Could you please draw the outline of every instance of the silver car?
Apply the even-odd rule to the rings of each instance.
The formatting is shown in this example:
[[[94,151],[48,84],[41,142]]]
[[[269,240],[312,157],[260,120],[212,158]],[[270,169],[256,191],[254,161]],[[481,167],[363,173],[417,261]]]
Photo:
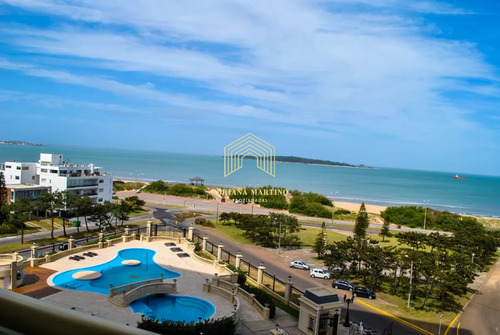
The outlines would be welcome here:
[[[310,266],[304,262],[300,260],[295,260],[290,262],[290,268],[294,268],[301,269],[309,270],[310,268]]]

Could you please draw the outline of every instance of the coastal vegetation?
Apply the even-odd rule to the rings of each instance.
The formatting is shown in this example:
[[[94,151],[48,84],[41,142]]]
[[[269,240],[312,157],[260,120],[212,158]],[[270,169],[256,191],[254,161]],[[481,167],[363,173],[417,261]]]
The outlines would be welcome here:
[[[146,184],[147,183],[135,182],[126,182],[119,180],[114,180],[113,183],[113,191],[116,192],[130,190],[137,190],[143,188]]]
[[[428,208],[424,208],[420,206],[401,206],[399,207],[389,207],[381,212],[381,216],[386,222],[402,226],[408,226],[412,228],[418,228],[423,227],[425,222],[425,228],[430,229],[454,232],[465,226],[475,226],[479,224],[477,218],[469,216],[462,216],[445,211],[440,211]]]
[[[300,243],[299,233],[300,229],[300,225],[296,217],[283,214],[270,213],[269,215],[261,215],[241,214],[234,212],[227,213],[223,212],[219,217],[220,221],[223,226],[232,226],[243,231],[243,236],[255,244],[267,247],[274,248],[278,247],[278,243],[281,242],[281,246],[287,246],[298,247]]]
[[[333,204],[329,199],[322,195],[316,193],[310,192],[306,193],[295,190],[290,192],[292,196],[289,206],[289,211],[290,213],[306,215],[307,216],[327,218],[331,218],[333,214]]]
[[[168,184],[161,180],[153,182],[143,188],[144,192],[169,195],[189,197],[193,197],[209,199],[213,198],[206,190],[206,186],[195,186],[183,184]]]

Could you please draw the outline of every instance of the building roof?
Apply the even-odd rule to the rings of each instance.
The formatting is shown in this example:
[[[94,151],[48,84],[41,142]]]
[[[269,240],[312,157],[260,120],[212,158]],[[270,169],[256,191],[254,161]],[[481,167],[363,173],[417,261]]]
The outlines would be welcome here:
[[[191,178],[190,181],[194,181],[192,180],[197,181],[204,181],[204,179],[200,177],[196,176],[196,177]]]
[[[40,189],[49,189],[52,187],[48,186],[43,186],[35,184],[10,184],[5,187],[9,189],[19,190],[23,190]]]
[[[314,288],[310,288],[305,291],[304,296],[306,298],[310,300],[319,305],[324,304],[335,302],[339,302],[339,298],[337,294],[333,289],[326,287],[318,287]]]

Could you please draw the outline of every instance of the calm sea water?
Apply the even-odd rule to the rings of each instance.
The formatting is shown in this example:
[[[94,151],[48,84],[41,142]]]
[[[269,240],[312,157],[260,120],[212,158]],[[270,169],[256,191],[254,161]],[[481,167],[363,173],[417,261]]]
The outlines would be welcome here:
[[[389,206],[409,204],[423,205],[423,200],[428,200],[429,207],[453,212],[496,217],[500,217],[500,177],[473,175],[466,175],[467,180],[456,180],[451,173],[385,168],[366,169],[284,163],[276,163],[276,177],[271,177],[255,167],[256,161],[250,160],[244,162],[245,167],[225,178],[223,172],[223,159],[219,156],[215,156],[139,151],[127,150],[48,146],[39,147],[12,145],[0,145],[0,161],[38,161],[40,152],[63,154],[65,159],[80,164],[92,163],[103,167],[103,171],[111,173],[117,178],[148,181],[161,180],[187,183],[191,177],[198,176],[204,178],[207,185],[215,185],[225,187],[270,185],[320,193],[339,201],[361,202]]]

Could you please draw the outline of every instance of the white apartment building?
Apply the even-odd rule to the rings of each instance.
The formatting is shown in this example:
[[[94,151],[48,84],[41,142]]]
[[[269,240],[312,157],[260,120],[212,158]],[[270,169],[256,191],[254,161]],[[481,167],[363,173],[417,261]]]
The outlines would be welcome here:
[[[68,161],[64,161],[63,154],[41,153],[38,163],[29,163],[7,162],[3,164],[3,172],[5,175],[6,184],[34,184],[51,188],[51,192],[67,190],[76,195],[88,195],[93,203],[101,203],[112,200],[113,188],[113,179],[112,175],[100,173],[101,168],[91,164],[79,165],[81,164],[73,164]]]
[[[15,162],[5,162],[6,163],[0,168],[4,174],[5,180],[6,185],[31,184],[35,184],[35,185],[39,183],[39,179],[37,175],[37,163]]]

